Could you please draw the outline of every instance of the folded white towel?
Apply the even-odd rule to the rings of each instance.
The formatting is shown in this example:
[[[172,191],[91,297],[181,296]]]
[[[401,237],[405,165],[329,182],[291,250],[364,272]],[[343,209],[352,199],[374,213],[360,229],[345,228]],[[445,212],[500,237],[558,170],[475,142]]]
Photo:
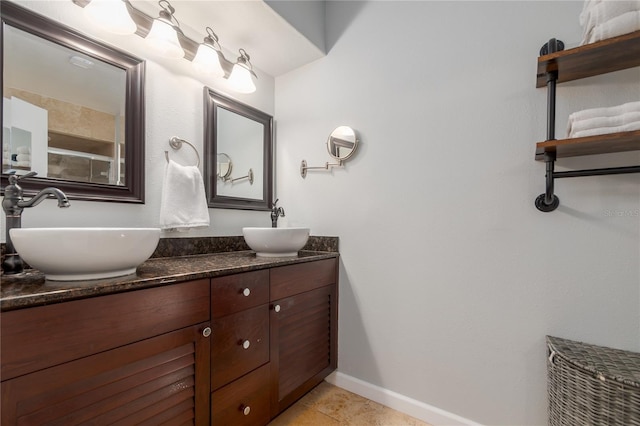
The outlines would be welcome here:
[[[17,161],[31,161],[31,155],[29,154],[18,154],[17,157]]]
[[[577,132],[574,132],[572,137],[574,138],[606,134],[631,131],[640,130],[640,121],[637,121],[614,127],[609,127],[593,128]]]
[[[16,166],[21,167],[31,167],[31,161],[17,161]]]
[[[571,122],[568,131],[568,137],[573,137],[576,133],[592,129],[607,127],[616,127],[635,122],[640,122],[640,111],[635,112],[631,112],[609,117],[598,117]]]
[[[172,229],[183,231],[196,227],[209,227],[209,215],[204,186],[202,176],[197,166],[182,166],[169,159],[167,166],[163,184],[163,191],[161,199],[160,216],[160,228],[165,229]]]
[[[16,148],[16,153],[19,154],[30,154],[31,152],[31,151],[30,147],[22,146],[20,146]]]
[[[592,32],[596,27],[629,12],[640,11],[640,0],[602,0],[596,3],[591,2],[584,7],[579,19],[580,23],[583,28],[583,40],[582,44],[588,43]]]
[[[570,123],[582,120],[601,117],[610,117],[632,112],[640,112],[640,101],[635,101],[611,107],[601,107],[582,110],[570,114],[569,119]]]
[[[631,11],[623,14],[596,26],[586,36],[586,41],[583,40],[583,44],[587,44],[631,33],[640,30],[640,11]]]

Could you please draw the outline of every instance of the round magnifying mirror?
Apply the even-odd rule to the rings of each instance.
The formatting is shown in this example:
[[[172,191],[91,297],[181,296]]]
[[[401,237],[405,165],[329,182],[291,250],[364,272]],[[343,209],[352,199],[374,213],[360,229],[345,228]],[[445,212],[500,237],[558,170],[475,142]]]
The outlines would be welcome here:
[[[217,175],[219,179],[224,180],[228,179],[231,175],[232,171],[232,162],[230,158],[227,154],[223,153],[219,153],[217,156]]]
[[[327,141],[327,148],[331,157],[337,160],[343,161],[351,157],[355,153],[358,142],[355,132],[350,126],[339,126],[330,135]]]

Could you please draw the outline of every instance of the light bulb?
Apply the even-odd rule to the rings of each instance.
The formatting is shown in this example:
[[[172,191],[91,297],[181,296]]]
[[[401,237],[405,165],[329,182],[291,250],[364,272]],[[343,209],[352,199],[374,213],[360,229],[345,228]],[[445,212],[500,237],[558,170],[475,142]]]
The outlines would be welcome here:
[[[88,20],[95,25],[100,27],[107,31],[117,34],[126,35],[134,34],[137,30],[137,26],[128,12],[126,3],[122,0],[91,0],[91,2],[84,7],[84,13]]]
[[[196,55],[193,60],[192,64],[196,71],[203,74],[211,75],[215,77],[223,77],[225,73],[220,63],[220,58],[217,51],[209,45],[203,43],[199,45]]]
[[[247,68],[239,64],[234,64],[231,74],[228,79],[228,83],[232,89],[240,93],[252,93],[256,91],[256,87],[254,83],[252,78],[251,73]]]
[[[163,56],[171,58],[180,58],[184,57],[184,51],[179,42],[176,29],[172,25],[161,19],[154,19],[151,30],[145,39],[156,52]]]

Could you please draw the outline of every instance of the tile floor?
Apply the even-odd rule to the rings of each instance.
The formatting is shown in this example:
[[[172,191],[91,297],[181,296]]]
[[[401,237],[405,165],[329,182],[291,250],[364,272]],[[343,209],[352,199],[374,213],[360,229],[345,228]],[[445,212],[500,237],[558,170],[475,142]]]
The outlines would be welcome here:
[[[323,381],[319,385],[271,422],[268,426],[428,426],[428,424],[404,414]]]

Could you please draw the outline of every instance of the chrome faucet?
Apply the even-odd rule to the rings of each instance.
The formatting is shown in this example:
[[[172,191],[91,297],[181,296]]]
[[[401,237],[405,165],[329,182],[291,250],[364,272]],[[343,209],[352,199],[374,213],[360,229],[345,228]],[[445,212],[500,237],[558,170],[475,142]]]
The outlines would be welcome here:
[[[37,172],[31,172],[22,176],[16,175],[13,170],[9,175],[8,179],[9,183],[4,190],[4,197],[2,203],[2,207],[5,213],[6,219],[6,247],[5,258],[2,264],[4,274],[9,275],[21,273],[24,269],[22,260],[16,251],[11,240],[10,233],[11,228],[21,228],[21,216],[24,208],[34,207],[46,198],[57,198],[58,202],[58,207],[65,208],[71,206],[65,194],[59,189],[52,187],[45,188],[28,200],[23,200],[23,189],[18,185],[18,181],[23,178],[35,176]]]
[[[283,208],[281,207],[276,207],[276,203],[278,202],[278,198],[273,202],[272,207],[271,214],[272,228],[277,228],[277,221],[279,216],[285,217],[285,212]]]

